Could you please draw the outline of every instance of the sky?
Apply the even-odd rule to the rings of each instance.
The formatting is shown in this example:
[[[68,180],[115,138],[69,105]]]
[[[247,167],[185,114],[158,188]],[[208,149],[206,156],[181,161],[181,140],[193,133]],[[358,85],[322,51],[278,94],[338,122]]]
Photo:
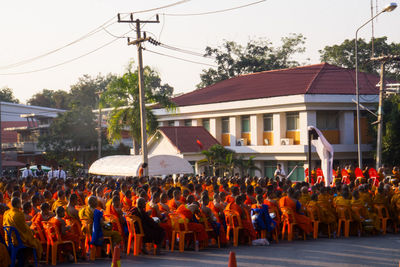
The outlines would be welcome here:
[[[137,51],[135,46],[128,46],[126,38],[117,38],[130,31],[126,36],[130,36],[134,39],[136,35],[129,24],[117,23],[116,14],[134,12],[134,19],[155,20],[155,15],[159,13],[160,23],[144,25],[143,30],[164,44],[196,52],[203,53],[206,46],[217,47],[227,40],[233,40],[244,45],[251,39],[265,38],[271,41],[274,46],[279,46],[281,38],[293,33],[302,33],[306,38],[306,52],[293,58],[303,63],[315,64],[320,62],[319,51],[328,45],[339,44],[345,40],[354,38],[356,29],[371,17],[370,0],[267,0],[254,5],[230,11],[207,15],[171,16],[171,14],[194,14],[231,8],[257,2],[257,0],[160,0],[20,0],[16,1],[0,1],[0,88],[6,86],[13,89],[15,95],[23,104],[33,95],[44,89],[67,90],[85,74],[92,76],[111,73],[119,75],[123,74],[130,60],[137,61]],[[205,64],[215,64],[212,59],[195,56],[155,46],[148,43],[144,46],[156,52],[197,62],[203,64],[197,64],[143,51],[143,62],[157,70],[162,78],[162,82],[173,86],[176,93],[191,92],[200,81],[201,70],[211,67]],[[400,7],[392,12],[381,14],[375,22],[375,37],[388,36],[390,42],[400,42]],[[95,33],[47,56],[28,61],[33,58],[64,46],[96,29],[100,29]],[[360,38],[371,38],[371,28],[369,24],[360,31]],[[391,1],[373,0],[379,11]],[[174,6],[149,12],[139,12],[172,4],[178,2],[184,2]],[[65,64],[64,63],[94,50],[91,54]],[[105,31],[99,27],[108,21]],[[111,44],[105,45],[115,39]],[[57,67],[45,69],[57,65]]]

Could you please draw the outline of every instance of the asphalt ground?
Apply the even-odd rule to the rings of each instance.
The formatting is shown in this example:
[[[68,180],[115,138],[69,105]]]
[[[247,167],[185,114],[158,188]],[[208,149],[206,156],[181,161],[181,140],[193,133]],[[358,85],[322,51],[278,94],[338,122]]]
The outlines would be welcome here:
[[[129,256],[123,255],[121,259],[121,266],[188,266],[192,267],[199,266],[205,267],[218,266],[228,266],[229,256],[230,251],[236,252],[237,266],[347,266],[399,266],[400,254],[400,235],[388,234],[384,236],[342,238],[334,239],[322,238],[315,240],[296,240],[292,242],[285,241],[281,241],[277,244],[273,243],[269,246],[245,246],[222,248],[208,248],[200,251],[171,252],[163,251],[163,255],[154,256],[152,255],[136,256],[130,255]],[[71,266],[84,265],[100,267],[107,266],[111,266],[111,259],[99,259],[94,262],[87,261],[76,264],[60,264],[60,266]]]

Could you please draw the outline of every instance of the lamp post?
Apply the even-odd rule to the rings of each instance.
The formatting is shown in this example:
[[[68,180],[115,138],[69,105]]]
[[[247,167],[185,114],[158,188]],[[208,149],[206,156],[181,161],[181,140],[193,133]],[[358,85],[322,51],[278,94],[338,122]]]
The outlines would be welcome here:
[[[359,97],[359,93],[358,72],[358,49],[357,45],[358,35],[358,31],[370,22],[380,15],[385,12],[390,12],[394,10],[397,6],[397,3],[391,3],[373,17],[366,22],[356,30],[355,39],[355,72],[356,86],[357,118],[357,134],[358,156],[358,167],[362,169],[362,156],[361,149],[360,130],[360,112]]]

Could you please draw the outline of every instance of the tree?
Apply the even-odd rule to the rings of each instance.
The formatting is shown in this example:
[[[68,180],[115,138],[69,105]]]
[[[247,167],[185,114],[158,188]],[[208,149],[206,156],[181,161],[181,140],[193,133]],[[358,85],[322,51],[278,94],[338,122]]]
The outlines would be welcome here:
[[[47,89],[43,89],[41,92],[37,93],[30,98],[27,102],[29,105],[33,105],[52,108],[63,109],[69,109],[70,95],[68,92],[62,90],[58,90],[56,91]]]
[[[216,48],[206,47],[206,51],[205,55],[214,57],[218,66],[217,69],[211,68],[200,73],[201,83],[196,86],[200,88],[208,86],[220,81],[235,77],[239,75],[263,71],[298,66],[299,62],[291,59],[294,54],[298,53],[302,53],[306,50],[303,45],[306,38],[301,34],[291,34],[290,36],[282,38],[282,45],[276,48],[272,46],[272,43],[266,39],[252,40],[247,43],[245,47],[233,41],[227,41],[220,47]]]
[[[241,176],[248,175],[250,171],[254,170],[258,170],[261,171],[260,168],[257,167],[254,162],[254,156],[250,156],[249,159],[244,159],[243,155],[242,157],[241,155],[239,158],[235,160],[235,166],[239,168]]]
[[[0,101],[7,102],[15,103],[19,103],[19,101],[14,95],[12,89],[11,89],[7,87],[4,87],[0,89]]]
[[[47,131],[39,136],[38,146],[44,149],[48,158],[49,159],[58,161],[67,159],[71,162],[75,162],[79,155],[78,153],[84,151],[93,150],[92,148],[96,146],[97,142],[97,133],[95,129],[96,125],[94,118],[94,115],[89,107],[84,108],[77,108],[59,114],[57,118],[54,119]]]
[[[105,76],[99,75],[93,79],[90,75],[85,75],[79,79],[77,83],[71,86],[70,93],[70,107],[75,106],[86,107],[90,107],[93,109],[97,109],[99,106],[99,98],[97,94],[99,92],[103,92],[106,90],[107,86],[111,81],[113,79],[113,75],[109,74]]]
[[[113,142],[121,139],[123,130],[129,130],[133,140],[135,154],[138,154],[138,150],[141,137],[140,110],[139,101],[138,70],[132,71],[133,64],[131,61],[124,75],[117,77],[113,77],[106,90],[102,95],[101,100],[101,106],[109,106],[113,108],[108,117],[108,133],[109,137]],[[144,79],[144,83],[146,104],[157,104],[168,109],[174,109],[174,104],[169,100],[173,93],[173,88],[167,84],[162,84],[161,79],[156,71],[147,66],[143,69]],[[146,129],[148,135],[154,134],[158,125],[157,119],[150,108],[146,106],[147,118],[147,124]]]
[[[223,146],[218,144],[216,144],[212,146],[207,150],[203,150],[201,153],[205,156],[205,159],[199,161],[199,164],[203,164],[206,163],[212,168],[213,174],[214,176],[218,174],[222,174],[227,170],[231,172],[232,170],[233,172],[234,164],[233,166],[235,155],[234,151],[227,149]]]
[[[354,69],[355,67],[355,39],[351,40],[346,39],[340,44],[329,46],[325,46],[325,49],[319,50],[321,61],[347,68]],[[380,72],[380,63],[372,61],[370,59],[372,55],[372,41],[367,42],[363,39],[359,39],[357,43],[358,45],[358,66],[360,71],[377,74]],[[374,38],[374,56],[389,55],[400,55],[400,43],[387,43],[387,37]],[[386,78],[400,80],[400,68],[399,63],[393,62],[386,65]]]

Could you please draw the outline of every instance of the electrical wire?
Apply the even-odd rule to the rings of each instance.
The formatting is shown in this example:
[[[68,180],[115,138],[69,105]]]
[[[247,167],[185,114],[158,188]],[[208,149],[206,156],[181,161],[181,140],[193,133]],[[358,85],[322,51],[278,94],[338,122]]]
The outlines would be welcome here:
[[[206,63],[199,62],[195,61],[189,60],[182,58],[170,55],[165,54],[158,52],[150,50],[146,48],[144,48],[144,50],[152,53],[168,57],[173,58],[179,60],[188,62],[201,65],[205,65],[213,67],[218,67],[218,66]]]
[[[13,75],[17,75],[33,73],[47,70],[69,63],[84,57],[93,53],[113,43],[120,38],[123,38],[118,36],[118,37],[106,43],[99,47],[84,54],[68,60],[62,62],[57,64],[42,68],[31,71],[18,72],[10,73],[0,73],[0,76]],[[131,30],[123,34],[125,35],[133,31]]]
[[[145,13],[162,9],[164,9],[175,6],[191,1],[192,0],[182,0],[174,3],[159,7],[145,10],[130,12],[132,13],[120,13],[123,14],[134,14]]]
[[[57,52],[61,50],[79,42],[93,35],[110,26],[116,23],[117,22],[114,22],[110,24],[109,23],[116,18],[114,15],[113,17],[109,19],[99,26],[97,27],[93,30],[83,35],[75,40],[64,45],[60,47],[49,51],[43,54],[30,58],[11,64],[3,66],[0,66],[0,69],[5,69],[14,68],[19,66],[24,65],[44,57],[48,56]]]
[[[248,4],[230,8],[219,10],[212,11],[199,13],[178,14],[173,14],[163,13],[163,15],[170,16],[194,16],[207,15],[219,13],[230,11],[243,8],[246,7],[258,4],[262,2],[266,2],[268,0],[262,0],[254,2]]]

